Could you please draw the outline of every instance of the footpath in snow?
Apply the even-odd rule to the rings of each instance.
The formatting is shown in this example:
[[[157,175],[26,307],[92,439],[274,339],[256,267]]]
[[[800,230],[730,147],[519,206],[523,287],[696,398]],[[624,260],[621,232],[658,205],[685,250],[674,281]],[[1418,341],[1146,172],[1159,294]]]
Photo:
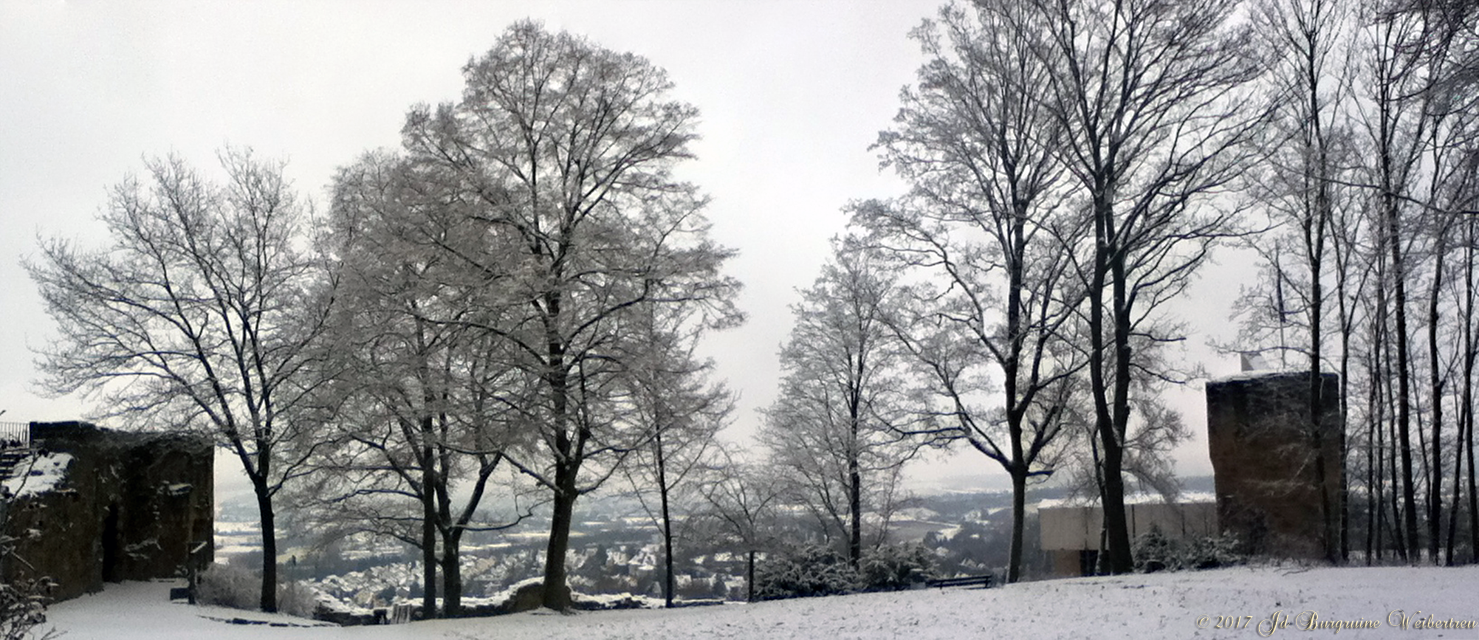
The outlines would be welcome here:
[[[379,627],[335,627],[296,618],[166,602],[169,584],[133,583],[109,586],[104,592],[53,606],[49,622],[69,640],[137,640],[280,638],[336,640],[423,639],[621,639],[711,638],[820,639],[1093,638],[1479,638],[1479,568],[1328,568],[1312,569],[1266,567],[1044,581],[987,589],[933,589],[683,609],[586,612],[568,615],[543,611],[488,618],[430,621]],[[231,624],[223,621],[238,618],[259,624]]]

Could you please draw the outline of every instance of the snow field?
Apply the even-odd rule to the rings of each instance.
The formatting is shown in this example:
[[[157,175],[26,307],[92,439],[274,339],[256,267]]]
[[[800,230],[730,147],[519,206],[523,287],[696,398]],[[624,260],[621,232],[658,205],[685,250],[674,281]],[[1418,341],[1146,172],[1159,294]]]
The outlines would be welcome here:
[[[544,611],[488,618],[432,621],[380,627],[280,627],[228,624],[211,619],[246,618],[301,625],[317,624],[300,619],[165,602],[169,583],[110,584],[103,593],[58,604],[51,611],[51,623],[70,640],[308,638],[325,640],[460,639],[529,640],[555,638],[656,640],[662,638],[746,638],[826,640],[901,638],[924,640],[967,638],[1307,638],[1311,637],[1370,638],[1479,638],[1479,568],[1350,568],[1246,567],[1209,571],[1043,581],[989,589],[935,589],[666,610],[627,610],[562,614]],[[1376,629],[1331,628],[1342,623],[1375,624]],[[1425,628],[1430,622],[1459,628]]]

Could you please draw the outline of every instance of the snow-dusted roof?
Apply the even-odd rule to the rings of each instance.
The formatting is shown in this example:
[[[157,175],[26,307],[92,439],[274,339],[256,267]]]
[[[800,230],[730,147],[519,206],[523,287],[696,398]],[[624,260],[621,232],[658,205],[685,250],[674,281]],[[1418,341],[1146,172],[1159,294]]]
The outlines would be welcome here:
[[[1309,370],[1288,370],[1263,369],[1257,370],[1245,371],[1209,379],[1207,383],[1216,383],[1250,381],[1266,378],[1279,377],[1294,375],[1306,375]]]
[[[1095,507],[1099,506],[1098,496],[1040,500],[1037,504],[1037,508],[1082,507]],[[1182,493],[1175,497],[1174,503],[1180,504],[1195,503],[1215,503],[1215,494],[1208,492],[1199,491]],[[1130,505],[1153,504],[1163,504],[1167,502],[1164,497],[1159,494],[1149,493],[1136,493],[1125,495],[1125,504]]]

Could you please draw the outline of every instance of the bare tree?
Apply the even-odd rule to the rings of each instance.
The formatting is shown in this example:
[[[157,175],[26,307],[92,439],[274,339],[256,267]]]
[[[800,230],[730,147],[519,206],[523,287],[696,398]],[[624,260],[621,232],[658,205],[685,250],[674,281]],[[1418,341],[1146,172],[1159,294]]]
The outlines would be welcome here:
[[[1365,164],[1366,182],[1374,186],[1380,194],[1372,212],[1376,241],[1382,252],[1382,287],[1390,291],[1389,309],[1394,325],[1386,334],[1394,344],[1387,368],[1387,379],[1395,379],[1396,391],[1386,396],[1393,407],[1395,456],[1400,458],[1400,473],[1393,476],[1401,490],[1401,504],[1392,516],[1402,518],[1398,548],[1404,557],[1416,563],[1420,554],[1411,429],[1413,403],[1412,370],[1408,312],[1413,265],[1407,244],[1412,191],[1418,168],[1427,120],[1422,118],[1417,104],[1405,98],[1415,94],[1414,59],[1402,46],[1420,27],[1415,16],[1389,15],[1376,20],[1368,13],[1360,42],[1363,53],[1363,73],[1357,80],[1357,94],[1362,97],[1359,123],[1374,162]]]
[[[728,538],[731,544],[746,555],[747,601],[755,601],[755,566],[757,553],[770,552],[779,547],[781,537],[785,535],[781,525],[780,512],[785,490],[779,476],[766,466],[738,461],[731,452],[721,450],[718,463],[701,486],[706,506],[702,513],[703,519],[711,523],[722,538]]]
[[[340,282],[340,300],[325,340],[335,375],[324,395],[336,408],[322,436],[335,445],[313,462],[320,474],[299,493],[323,532],[338,536],[346,530],[365,530],[399,539],[422,549],[425,617],[436,617],[437,567],[442,569],[443,612],[448,616],[459,616],[461,603],[460,546],[464,533],[512,527],[528,513],[513,513],[505,523],[475,519],[493,476],[517,442],[523,415],[513,408],[527,400],[528,376],[510,365],[499,341],[458,323],[470,313],[487,314],[487,307],[470,308],[471,293],[496,284],[485,270],[471,269],[454,255],[476,256],[487,249],[472,223],[442,199],[435,183],[422,179],[401,157],[371,153],[340,172],[335,181],[330,235]],[[419,515],[405,509],[409,500],[420,506]]]
[[[274,498],[285,485],[301,475],[318,445],[305,441],[316,426],[314,392],[320,384],[314,344],[326,326],[332,291],[322,262],[309,250],[308,207],[294,193],[280,163],[262,162],[244,150],[229,150],[219,155],[227,177],[223,185],[204,178],[177,158],[148,161],[146,178],[128,180],[115,187],[101,218],[111,234],[111,245],[103,251],[80,250],[61,240],[44,241],[40,259],[27,265],[60,335],[41,352],[40,369],[47,372],[46,386],[58,393],[85,391],[101,400],[104,415],[129,419],[133,424],[210,433],[239,459],[255,493],[261,521],[263,555],[261,605],[264,612],[276,610],[277,555]]]
[[[1043,90],[1063,133],[1058,157],[1078,185],[1092,227],[1079,269],[1087,290],[1088,370],[1103,469],[1103,497],[1110,571],[1129,572],[1133,565],[1124,507],[1123,456],[1132,413],[1130,388],[1134,377],[1167,375],[1147,367],[1135,354],[1135,340],[1170,341],[1179,337],[1154,331],[1153,316],[1163,303],[1181,293],[1216,242],[1232,233],[1237,211],[1222,194],[1249,163],[1250,144],[1267,112],[1244,89],[1262,70],[1253,53],[1250,26],[1239,18],[1238,0],[1197,0],[1171,3],[1154,0],[1116,0],[1105,2],[1035,0],[1014,28],[1030,33],[1047,26],[1034,48],[1049,72]]]
[[[1270,72],[1265,76],[1275,110],[1265,143],[1269,148],[1267,162],[1252,174],[1250,196],[1266,213],[1272,233],[1261,234],[1248,243],[1259,255],[1269,277],[1244,296],[1255,303],[1242,305],[1245,335],[1259,347],[1279,349],[1281,363],[1287,350],[1304,354],[1310,378],[1307,434],[1315,445],[1314,477],[1325,478],[1326,469],[1344,469],[1340,460],[1327,460],[1322,442],[1329,437],[1321,425],[1321,375],[1332,349],[1326,346],[1325,331],[1329,323],[1327,281],[1333,274],[1332,244],[1341,182],[1347,182],[1342,166],[1350,163],[1342,102],[1349,75],[1345,45],[1350,41],[1351,15],[1344,3],[1328,0],[1264,0],[1255,6],[1253,16],[1263,49],[1272,53]],[[1342,495],[1331,495],[1321,481],[1320,522],[1333,523],[1344,502]],[[1342,556],[1342,530],[1321,529],[1323,552],[1333,562]],[[1276,334],[1278,343],[1274,348],[1267,344]],[[1289,332],[1298,333],[1291,347]],[[1342,374],[1342,388],[1349,384]]]
[[[919,72],[919,87],[904,90],[896,128],[882,133],[876,146],[885,162],[913,186],[908,196],[890,203],[869,202],[855,208],[853,222],[869,232],[867,243],[922,281],[902,288],[887,314],[926,384],[923,407],[931,416],[928,434],[965,441],[1004,468],[1013,481],[1013,534],[1007,581],[1016,582],[1020,572],[1027,481],[1053,473],[1072,410],[1073,378],[1085,362],[1065,341],[1084,291],[1073,279],[1071,253],[1087,228],[1073,212],[1065,172],[1055,153],[1064,136],[1063,123],[1052,115],[1041,91],[1051,74],[1034,47],[1047,33],[1019,3],[990,0],[966,10],[951,4],[913,33],[927,59]],[[987,385],[998,374],[1002,385],[1000,403]]]
[[[1422,213],[1415,230],[1426,247],[1425,256],[1428,264],[1426,321],[1431,453],[1428,487],[1428,549],[1431,562],[1439,563],[1443,540],[1444,463],[1443,446],[1449,421],[1445,416],[1444,399],[1459,369],[1464,322],[1454,322],[1464,310],[1463,294],[1452,286],[1459,273],[1454,262],[1461,259],[1463,211],[1474,209],[1479,153],[1479,117],[1464,106],[1473,104],[1479,85],[1454,81],[1455,77],[1471,71],[1474,60],[1470,47],[1475,43],[1472,22],[1465,27],[1463,14],[1473,21],[1473,7],[1458,9],[1428,5],[1422,13],[1420,58],[1424,77],[1417,99],[1429,133],[1423,147]],[[1453,532],[1458,513],[1459,480],[1462,457],[1454,457],[1454,507],[1449,513],[1447,563],[1454,562]],[[1454,420],[1452,441],[1461,440],[1463,427]]]
[[[648,304],[646,317],[636,317],[637,339],[631,343],[638,351],[626,357],[631,369],[631,391],[639,418],[648,427],[650,443],[637,449],[624,470],[642,506],[661,532],[664,552],[663,594],[666,607],[672,608],[675,589],[674,549],[677,521],[686,520],[684,512],[699,502],[694,498],[717,445],[716,434],[728,421],[734,406],[734,395],[722,384],[707,379],[714,363],[697,357],[693,351],[706,323],[685,314],[686,308],[659,318],[658,309]],[[651,504],[649,492],[656,492],[656,505]]]
[[[1451,503],[1447,524],[1454,540],[1461,502],[1464,451],[1446,449],[1467,437],[1464,393],[1451,387],[1463,377],[1466,313],[1462,214],[1472,211],[1474,118],[1464,107],[1473,102],[1474,84],[1463,78],[1472,60],[1472,5],[1421,2],[1327,3],[1312,1],[1275,4],[1283,13],[1268,13],[1262,33],[1306,34],[1285,47],[1301,55],[1280,57],[1274,79],[1296,79],[1312,110],[1322,86],[1328,120],[1296,112],[1287,147],[1301,150],[1274,168],[1317,189],[1286,186],[1288,194],[1308,193],[1308,207],[1297,197],[1285,199],[1285,220],[1299,222],[1300,209],[1331,212],[1328,237],[1341,344],[1320,346],[1327,367],[1338,348],[1342,378],[1342,409],[1351,424],[1364,421],[1362,432],[1353,432],[1354,464],[1364,476],[1360,507],[1365,509],[1365,545],[1369,562],[1391,550],[1416,563],[1425,549],[1432,562],[1441,561],[1445,500]],[[1286,313],[1299,350],[1309,343],[1312,283],[1306,258],[1313,243],[1267,243],[1293,258],[1270,280],[1285,285]],[[1315,70],[1308,52],[1320,16],[1326,16],[1326,73]],[[1322,124],[1329,138],[1328,157],[1308,142]],[[1453,486],[1442,478],[1452,472]]]
[[[899,471],[921,446],[902,433],[903,401],[902,363],[883,315],[892,282],[874,261],[839,248],[812,287],[801,292],[802,301],[792,309],[796,322],[780,355],[783,375],[776,402],[766,410],[759,437],[773,467],[788,480],[790,498],[806,508],[817,520],[827,538],[847,540],[848,558],[855,568],[862,557],[864,517],[872,517],[880,532],[885,530],[898,494]]]
[[[1378,278],[1371,293],[1384,303],[1369,320],[1378,326],[1366,347],[1376,354],[1369,375],[1373,433],[1385,438],[1367,438],[1368,458],[1389,463],[1367,471],[1378,494],[1393,484],[1390,505],[1375,496],[1376,513],[1367,535],[1376,554],[1382,553],[1381,537],[1390,532],[1395,549],[1410,562],[1419,562],[1425,547],[1430,561],[1440,562],[1443,545],[1443,502],[1450,499],[1448,562],[1455,560],[1452,546],[1462,505],[1464,453],[1462,445],[1452,454],[1453,489],[1446,489],[1445,443],[1463,443],[1468,436],[1471,390],[1451,390],[1455,380],[1468,387],[1466,352],[1469,348],[1466,308],[1468,253],[1459,249],[1464,245],[1462,217],[1474,214],[1475,129],[1471,106],[1478,95],[1473,77],[1476,7],[1470,2],[1451,3],[1399,0],[1361,4],[1357,50],[1362,72],[1350,85],[1358,108],[1350,119],[1363,135],[1360,171],[1349,184],[1367,193],[1367,260]],[[1386,530],[1386,513],[1391,513],[1391,530]],[[1455,412],[1445,410],[1451,398]]]
[[[467,87],[460,102],[413,110],[403,131],[408,160],[446,188],[446,197],[480,227],[479,237],[496,244],[497,265],[473,256],[461,256],[489,273],[507,274],[507,280],[476,295],[491,309],[517,311],[461,321],[507,342],[514,364],[537,380],[527,423],[539,445],[514,463],[551,493],[553,514],[545,567],[544,605],[563,610],[568,604],[565,563],[575,500],[605,482],[623,458],[648,437],[623,386],[628,320],[643,306],[709,305],[717,327],[739,320],[730,303],[739,285],[719,272],[730,252],[709,240],[703,199],[693,185],[672,178],[672,166],[688,158],[697,112],[692,106],[668,98],[672,86],[664,72],[638,56],[610,51],[571,34],[550,34],[534,22],[521,22],[508,29],[488,53],[464,67]]]

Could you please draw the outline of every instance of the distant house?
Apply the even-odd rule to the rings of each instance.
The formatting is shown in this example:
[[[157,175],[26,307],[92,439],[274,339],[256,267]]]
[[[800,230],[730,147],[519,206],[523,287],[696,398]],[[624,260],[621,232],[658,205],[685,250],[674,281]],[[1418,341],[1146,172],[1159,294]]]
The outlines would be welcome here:
[[[1096,504],[1072,504],[1052,500],[1038,507],[1041,549],[1050,555],[1053,576],[1062,578],[1095,574],[1102,545],[1103,509]],[[1131,539],[1156,527],[1171,539],[1189,539],[1218,535],[1218,513],[1216,503],[1208,496],[1205,500],[1196,498],[1188,501],[1172,503],[1130,498],[1125,508]]]
[[[207,439],[177,434],[117,432],[80,422],[0,425],[0,477],[5,500],[0,501],[0,526],[5,534],[17,539],[15,558],[0,562],[0,578],[9,581],[26,576],[50,576],[57,584],[54,598],[65,599],[100,590],[105,581],[142,580],[183,576],[188,562],[208,563],[212,560],[213,509],[213,444]]]

